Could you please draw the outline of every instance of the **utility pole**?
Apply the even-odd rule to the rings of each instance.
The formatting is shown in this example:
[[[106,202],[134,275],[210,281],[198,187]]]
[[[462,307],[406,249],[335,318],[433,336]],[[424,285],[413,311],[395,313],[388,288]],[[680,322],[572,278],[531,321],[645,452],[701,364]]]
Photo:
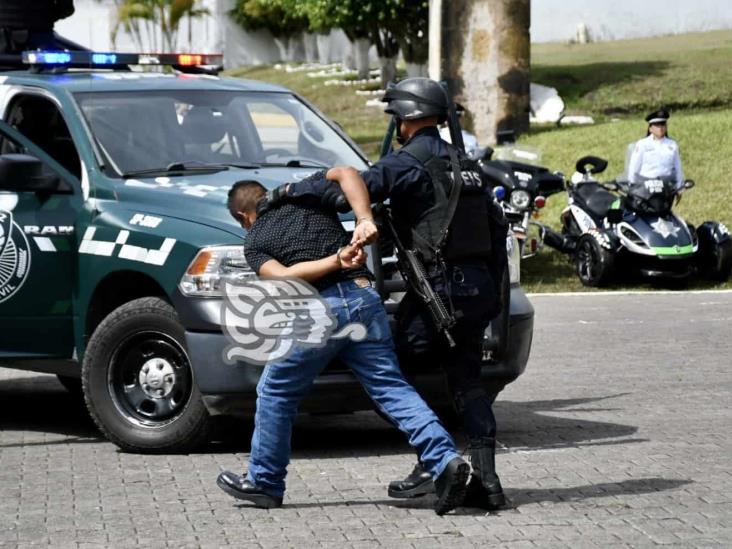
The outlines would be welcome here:
[[[469,114],[462,122],[465,127],[473,131],[481,144],[495,144],[497,131],[512,130],[519,134],[527,131],[529,126],[530,42],[530,0],[430,0],[430,50],[429,69],[431,78],[450,82],[456,100],[463,104]]]

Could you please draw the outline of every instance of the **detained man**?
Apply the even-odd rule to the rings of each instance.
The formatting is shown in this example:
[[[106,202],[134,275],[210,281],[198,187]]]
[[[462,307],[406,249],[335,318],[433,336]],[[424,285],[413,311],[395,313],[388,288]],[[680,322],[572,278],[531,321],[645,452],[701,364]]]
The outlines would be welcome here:
[[[256,181],[240,181],[229,191],[229,211],[248,232],[244,244],[247,263],[260,277],[297,278],[312,284],[330,309],[339,331],[356,319],[365,326],[368,335],[361,341],[331,338],[320,347],[296,347],[290,355],[267,364],[258,383],[255,424],[247,473],[243,476],[227,471],[218,476],[217,485],[229,494],[263,508],[280,507],[284,496],[286,471],[289,461],[292,426],[300,402],[310,389],[316,376],[336,357],[349,367],[377,407],[407,436],[434,480],[437,494],[434,510],[439,516],[462,504],[470,467],[458,455],[454,442],[437,417],[403,376],[397,362],[387,315],[379,295],[373,287],[373,275],[363,266],[366,258],[363,246],[377,238],[366,187],[357,171],[345,167],[312,176],[337,180],[357,217],[359,237],[352,240],[342,226],[336,213],[317,205],[286,203],[267,207],[266,189]]]

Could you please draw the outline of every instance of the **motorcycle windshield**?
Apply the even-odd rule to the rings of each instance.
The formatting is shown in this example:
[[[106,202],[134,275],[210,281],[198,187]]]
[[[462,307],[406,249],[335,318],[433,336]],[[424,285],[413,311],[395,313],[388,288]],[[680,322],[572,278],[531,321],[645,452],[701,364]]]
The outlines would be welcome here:
[[[495,148],[493,155],[493,159],[510,161],[537,166],[541,164],[541,152],[536,148],[529,146],[512,143],[507,145],[502,145]]]
[[[670,211],[673,204],[673,200],[677,193],[675,182],[669,179],[643,179],[645,180],[634,183],[628,185],[628,204],[629,208],[642,213],[664,215]]]

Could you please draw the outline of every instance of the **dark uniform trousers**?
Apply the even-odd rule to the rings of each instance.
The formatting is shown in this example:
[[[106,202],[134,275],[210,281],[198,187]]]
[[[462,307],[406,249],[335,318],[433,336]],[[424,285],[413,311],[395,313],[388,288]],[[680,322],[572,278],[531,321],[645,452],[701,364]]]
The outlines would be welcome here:
[[[461,416],[465,433],[470,438],[496,437],[496,421],[491,407],[497,395],[484,391],[480,378],[484,332],[489,321],[495,316],[498,309],[498,292],[487,265],[475,262],[449,265],[445,276],[431,276],[432,285],[436,292],[443,296],[444,301],[449,294],[457,317],[457,323],[450,331],[455,343],[455,347],[450,347],[444,335],[437,331],[426,307],[410,292],[404,297],[397,314],[396,348],[402,368],[409,379],[421,370],[419,365],[438,356],[446,377],[449,391],[456,409]]]

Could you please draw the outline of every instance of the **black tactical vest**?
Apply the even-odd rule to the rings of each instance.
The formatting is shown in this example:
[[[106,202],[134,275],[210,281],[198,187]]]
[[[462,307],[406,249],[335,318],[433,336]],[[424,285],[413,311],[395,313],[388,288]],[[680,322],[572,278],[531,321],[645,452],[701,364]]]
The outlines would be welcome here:
[[[482,179],[480,169],[474,161],[458,155],[456,150],[450,145],[451,160],[435,157],[427,147],[415,142],[404,146],[401,150],[416,158],[424,167],[429,177],[422,182],[422,187],[417,195],[412,194],[409,201],[400,201],[399,210],[406,213],[406,218],[395,219],[398,229],[404,240],[405,245],[418,251],[426,264],[434,263],[440,256],[449,263],[491,260],[492,247],[491,227],[486,184]],[[459,181],[455,182],[455,172],[459,172]]]

